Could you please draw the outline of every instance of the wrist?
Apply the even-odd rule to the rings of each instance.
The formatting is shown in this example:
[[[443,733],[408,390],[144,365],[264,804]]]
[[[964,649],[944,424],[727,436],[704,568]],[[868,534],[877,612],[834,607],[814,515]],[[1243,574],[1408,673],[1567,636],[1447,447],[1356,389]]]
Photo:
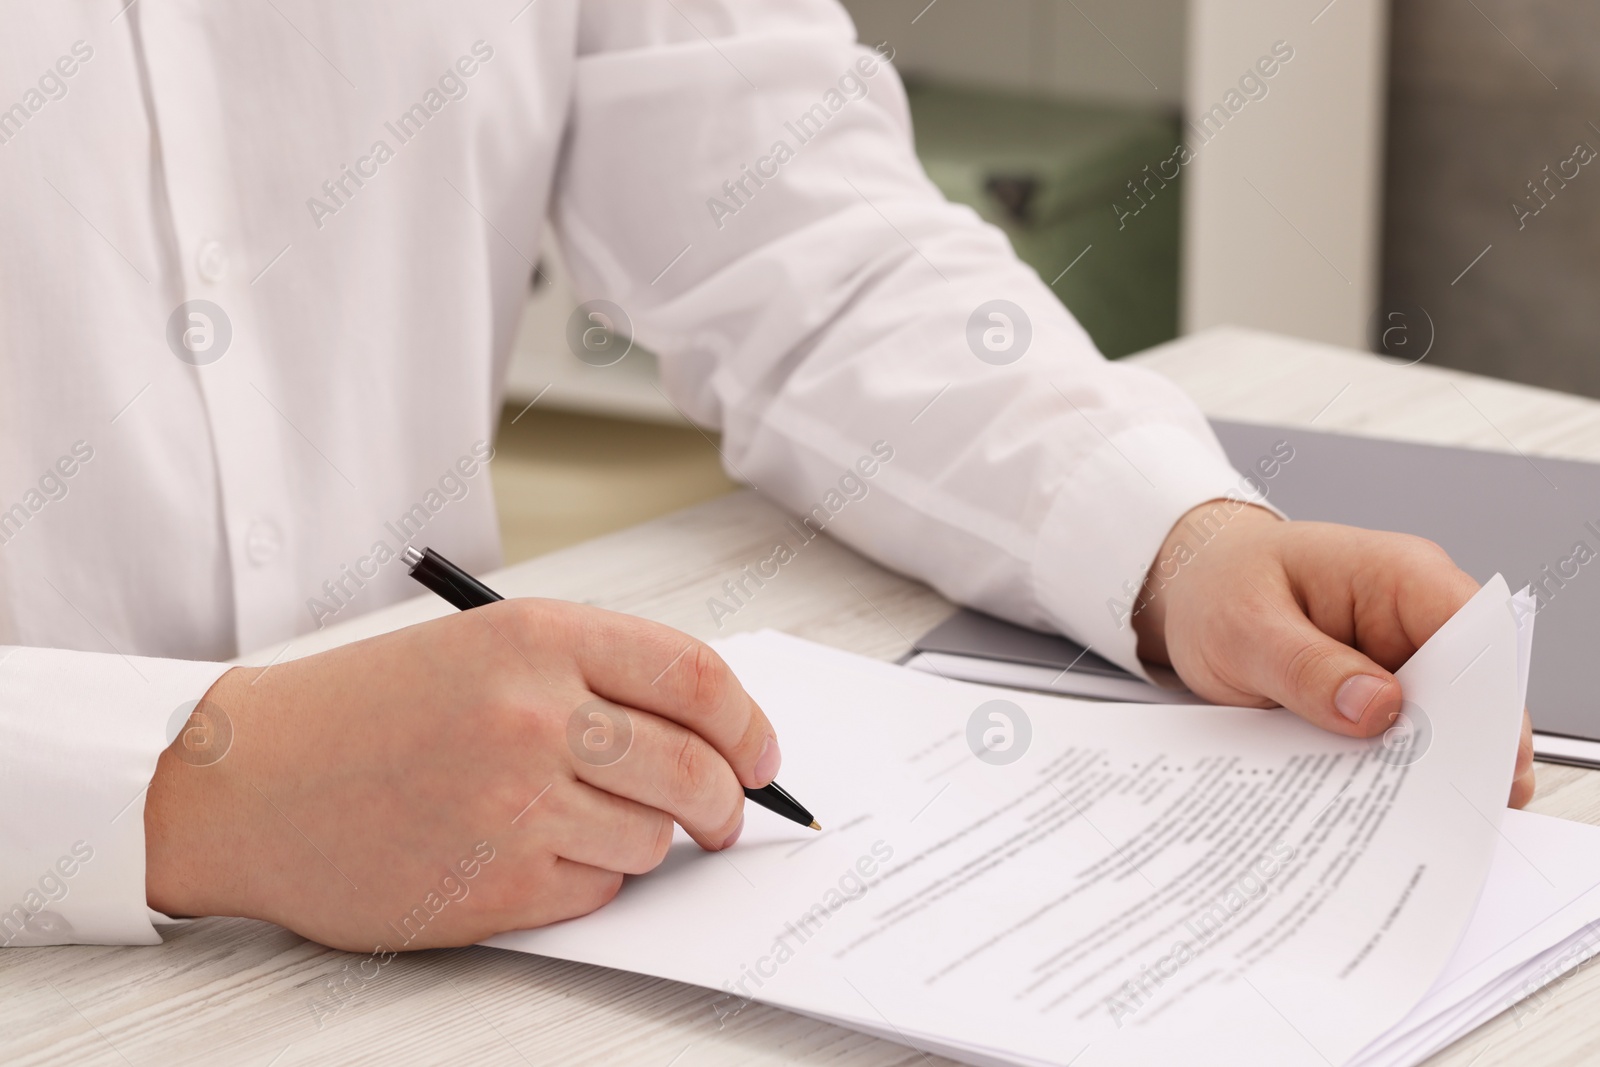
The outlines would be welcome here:
[[[1285,520],[1269,509],[1242,501],[1218,498],[1203,503],[1183,514],[1169,532],[1148,571],[1130,620],[1137,637],[1137,655],[1144,661],[1170,663],[1166,640],[1166,623],[1171,596],[1192,564],[1201,557],[1201,553],[1220,539],[1266,525],[1275,526]]]
[[[242,722],[252,679],[259,673],[252,669],[232,668],[217,679],[191,712],[188,722],[160,756],[146,796],[144,811],[147,905],[173,917],[247,914],[238,891],[242,884],[238,865],[230,861],[234,817],[238,811],[239,766],[235,732]]]

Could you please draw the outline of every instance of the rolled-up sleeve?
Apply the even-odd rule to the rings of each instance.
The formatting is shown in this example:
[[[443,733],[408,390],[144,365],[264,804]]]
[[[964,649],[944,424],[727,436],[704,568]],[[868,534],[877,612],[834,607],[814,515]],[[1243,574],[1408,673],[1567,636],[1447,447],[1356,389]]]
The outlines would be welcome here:
[[[1108,363],[1044,281],[1016,257],[1002,233],[940,195],[916,161],[905,94],[885,52],[858,44],[848,17],[832,2],[617,1],[585,5],[569,133],[553,213],[582,295],[620,305],[639,342],[660,354],[666,395],[692,420],[721,429],[726,470],[865,553],[963,602],[1039,629],[1059,630],[1136,670],[1133,631],[1112,607],[1141,582],[1168,531],[1185,511],[1207,500],[1251,495],[1194,405],[1171,382],[1146,369]]]

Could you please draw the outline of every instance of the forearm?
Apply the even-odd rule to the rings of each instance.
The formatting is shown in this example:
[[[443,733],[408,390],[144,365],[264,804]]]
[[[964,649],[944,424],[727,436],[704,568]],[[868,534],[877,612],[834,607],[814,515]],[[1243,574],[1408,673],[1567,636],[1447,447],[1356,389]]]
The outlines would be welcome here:
[[[657,49],[638,32],[594,33],[593,76],[579,75],[567,171],[607,179],[561,186],[557,213],[583,293],[623,300],[640,341],[661,354],[666,392],[687,416],[720,429],[729,472],[778,500],[801,519],[785,548],[795,553],[822,528],[883,563],[928,582],[948,596],[1035,627],[1062,630],[1138,670],[1125,611],[1165,535],[1182,513],[1205,499],[1249,492],[1225,459],[1201,413],[1171,382],[1139,367],[1108,364],[1045,283],[1014,255],[1002,233],[940,195],[916,162],[904,94],[893,69],[853,42],[824,5],[800,6],[792,17],[816,22],[801,35],[772,15],[730,9],[716,45],[685,39]],[[826,131],[798,146],[792,159],[756,185],[743,171],[793,135],[786,124],[847,78],[856,91],[830,110]],[[625,149],[646,126],[667,153],[644,181]],[[733,217],[703,207],[729,176],[745,184]],[[729,76],[728,62],[760,65],[759,89]],[[1006,336],[986,338],[997,299],[1008,302]],[[673,234],[673,247],[644,247],[642,234]],[[715,618],[740,606],[736,597],[708,605]]]

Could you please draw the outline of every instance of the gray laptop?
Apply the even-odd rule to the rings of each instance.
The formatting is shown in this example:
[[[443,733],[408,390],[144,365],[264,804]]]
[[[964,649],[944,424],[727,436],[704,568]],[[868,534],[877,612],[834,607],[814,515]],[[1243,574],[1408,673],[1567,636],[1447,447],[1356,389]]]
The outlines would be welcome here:
[[[1294,453],[1265,484],[1272,502],[1296,519],[1324,521],[1417,534],[1437,542],[1480,583],[1500,571],[1513,590],[1530,583],[1540,601],[1528,696],[1540,759],[1600,768],[1600,653],[1595,640],[1600,633],[1600,464],[1390,441],[1317,431],[1212,420],[1213,425],[1234,466],[1247,473],[1285,441]],[[964,613],[919,640],[917,649],[1010,659],[1004,649],[1015,648],[1015,661],[1071,663],[1082,647],[974,613]],[[1095,657],[1094,672],[1119,670]]]

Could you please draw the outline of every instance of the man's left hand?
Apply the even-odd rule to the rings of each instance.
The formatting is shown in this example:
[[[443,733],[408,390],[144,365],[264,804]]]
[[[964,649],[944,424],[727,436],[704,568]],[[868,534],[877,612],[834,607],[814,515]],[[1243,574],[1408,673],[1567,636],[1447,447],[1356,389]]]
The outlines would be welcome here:
[[[1192,691],[1213,703],[1257,707],[1281,705],[1322,728],[1347,736],[1370,737],[1387,730],[1401,706],[1401,686],[1392,674],[1480,588],[1436,544],[1417,537],[1322,523],[1284,521],[1265,509],[1248,505],[1236,511],[1200,545],[1189,519],[1217,511],[1214,502],[1193,510],[1177,523],[1161,549],[1133,619],[1141,659],[1171,664]],[[1525,709],[1509,804],[1520,808],[1532,798],[1535,786],[1531,724]]]

